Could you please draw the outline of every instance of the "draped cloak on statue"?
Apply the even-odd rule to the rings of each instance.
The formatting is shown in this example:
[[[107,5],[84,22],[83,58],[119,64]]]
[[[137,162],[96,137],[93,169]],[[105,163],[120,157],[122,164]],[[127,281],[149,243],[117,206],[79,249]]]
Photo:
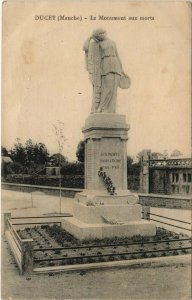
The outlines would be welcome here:
[[[92,107],[91,112],[98,112],[115,113],[116,109],[117,89],[122,71],[122,67],[119,59],[115,43],[108,39],[98,42],[92,41],[94,42],[86,41],[83,48],[86,55],[86,68],[88,71],[90,80],[93,86],[93,92]]]

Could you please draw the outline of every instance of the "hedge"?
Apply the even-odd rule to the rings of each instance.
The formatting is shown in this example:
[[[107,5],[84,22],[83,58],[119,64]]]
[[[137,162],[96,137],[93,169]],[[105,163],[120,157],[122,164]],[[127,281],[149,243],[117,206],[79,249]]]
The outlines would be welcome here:
[[[59,185],[59,177],[57,176],[36,176],[36,177],[28,175],[10,175],[6,177],[5,182],[15,183],[24,184],[38,185],[47,186],[51,186],[58,187]],[[61,185],[62,187],[73,188],[84,188],[84,175],[66,175],[61,177]]]
[[[59,185],[59,177],[57,176],[49,176],[43,175],[35,176],[27,175],[15,174],[13,175],[9,175],[5,178],[4,179],[5,182],[23,184],[39,185],[46,186],[51,186],[58,187]],[[61,186],[65,188],[79,188],[83,189],[84,187],[84,175],[66,175],[61,177]],[[134,175],[130,175],[129,177],[128,175],[128,189],[132,191],[139,191],[139,177]]]

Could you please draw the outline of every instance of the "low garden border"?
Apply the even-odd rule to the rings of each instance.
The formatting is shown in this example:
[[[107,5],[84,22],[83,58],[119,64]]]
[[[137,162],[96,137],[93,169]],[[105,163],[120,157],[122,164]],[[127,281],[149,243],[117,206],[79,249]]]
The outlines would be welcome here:
[[[56,223],[61,225],[61,220],[55,221],[49,219],[52,218],[70,217],[70,214],[56,216],[26,217],[11,218],[11,213],[4,213],[4,232],[9,245],[14,256],[21,275],[37,272],[63,271],[78,269],[84,268],[91,269],[92,267],[92,263],[86,263],[87,260],[102,259],[109,258],[109,261],[93,263],[95,267],[97,265],[102,267],[103,265],[111,267],[112,261],[117,265],[115,266],[122,265],[122,260],[118,261],[118,257],[125,258],[125,266],[128,260],[124,257],[127,255],[132,256],[142,255],[140,260],[142,265],[142,260],[146,258],[150,255],[154,261],[155,256],[154,253],[161,253],[161,255],[159,256],[174,255],[169,253],[173,251],[181,253],[188,253],[191,249],[191,237],[174,239],[172,240],[147,241],[131,243],[122,243],[103,245],[100,244],[96,245],[78,245],[70,247],[44,248],[42,249],[34,248],[34,239],[24,239],[19,236],[17,229],[28,227],[33,227],[33,225],[45,224],[47,225]],[[92,253],[88,254],[84,254],[84,256],[76,255],[73,257],[60,256],[55,258],[44,258],[36,259],[34,253],[38,251],[44,252],[49,250],[50,251],[74,249],[84,249],[89,248],[90,251],[93,248],[105,248],[115,246],[116,248],[121,247],[124,245],[130,246],[131,245],[140,245],[142,248],[144,244],[162,245],[167,242],[173,244],[171,247],[156,249],[140,249],[140,251],[127,251],[127,250],[114,253],[104,253],[96,254]],[[51,262],[57,261],[66,262],[66,265],[61,264],[53,266],[43,267],[45,266],[39,267],[35,266],[36,263],[45,262]],[[143,218],[150,219],[150,207],[143,207]],[[36,222],[22,222],[22,220],[33,219],[37,219]],[[188,241],[189,245],[180,246],[183,241]],[[77,263],[72,262],[70,266],[70,260],[76,261]],[[176,241],[181,244],[173,245]],[[39,222],[39,218],[45,220]],[[180,222],[189,224],[190,223],[182,221]],[[14,220],[20,220],[18,223]],[[168,225],[178,227],[171,224]],[[180,221],[180,220],[173,219],[173,220]],[[168,219],[170,218],[166,217],[164,218]],[[174,254],[178,256],[178,253]]]
[[[61,225],[61,221],[49,221],[49,218],[51,218],[71,217],[71,215],[69,214],[65,214],[57,216],[51,216],[29,217],[21,217],[13,218],[11,217],[11,213],[4,213],[4,234],[9,245],[12,253],[15,259],[17,265],[19,269],[21,275],[27,273],[29,274],[33,272],[33,261],[34,263],[33,254],[34,243],[33,239],[22,239],[17,232],[15,226],[35,225],[44,224],[54,224],[56,223]],[[47,221],[41,222],[28,222],[12,223],[12,220],[20,220],[24,219],[47,219]]]
[[[4,233],[7,241],[10,247],[16,261],[16,263],[20,271],[21,276],[25,273],[31,273],[33,270],[33,239],[24,239],[20,238],[13,225],[11,222],[11,213],[5,213],[4,216]]]

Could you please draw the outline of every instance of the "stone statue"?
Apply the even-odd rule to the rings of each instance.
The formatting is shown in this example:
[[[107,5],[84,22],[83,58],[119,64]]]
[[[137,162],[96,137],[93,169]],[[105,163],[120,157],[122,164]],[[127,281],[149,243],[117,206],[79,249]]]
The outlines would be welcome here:
[[[121,61],[118,54],[115,42],[107,38],[105,29],[98,29],[93,31],[92,36],[87,39],[84,44],[83,49],[85,51],[86,63],[86,68],[88,71],[90,80],[93,86],[93,93],[92,106],[91,113],[116,113],[117,89],[120,84],[121,78],[127,76],[123,70]]]

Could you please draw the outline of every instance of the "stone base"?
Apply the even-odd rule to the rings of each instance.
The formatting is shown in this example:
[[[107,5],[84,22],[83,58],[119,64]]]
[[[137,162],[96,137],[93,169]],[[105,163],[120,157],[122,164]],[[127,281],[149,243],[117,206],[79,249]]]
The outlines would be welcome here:
[[[98,224],[102,223],[106,220],[114,223],[136,221],[141,219],[141,205],[137,204],[139,198],[135,195],[123,190],[117,195],[112,195],[106,194],[101,191],[89,191],[85,190],[81,193],[76,194],[76,201],[73,207],[73,213],[74,217],[80,221],[90,224]]]
[[[119,223],[134,221],[140,221],[142,216],[141,215],[141,209],[142,211],[141,205],[137,204],[133,204],[133,205],[130,204],[106,205],[88,206],[81,203],[75,203],[73,207],[73,213],[76,219],[77,219],[86,223],[91,224],[99,224],[105,222],[106,219],[108,222]]]
[[[95,205],[119,205],[130,204],[134,204],[138,203],[139,199],[137,194],[131,193],[127,190],[125,190],[117,191],[117,195],[109,195],[108,191],[103,191],[93,190],[91,191],[84,189],[83,192],[75,194],[76,201],[89,206],[90,204]]]
[[[75,218],[65,218],[62,223],[63,228],[77,238],[81,240],[94,239],[99,239],[119,237],[129,237],[137,235],[146,236],[154,236],[156,233],[156,226],[152,222],[144,220],[127,222],[120,224],[89,224],[81,221]]]
[[[80,240],[89,239],[98,239],[120,237],[130,237],[135,235],[152,236],[156,234],[156,225],[146,220],[142,220],[142,207],[138,203],[138,196],[133,194],[126,190],[119,191],[117,195],[108,195],[101,191],[91,191],[85,190],[81,193],[76,194],[76,201],[73,207],[73,218],[64,218],[62,225],[64,229]]]

